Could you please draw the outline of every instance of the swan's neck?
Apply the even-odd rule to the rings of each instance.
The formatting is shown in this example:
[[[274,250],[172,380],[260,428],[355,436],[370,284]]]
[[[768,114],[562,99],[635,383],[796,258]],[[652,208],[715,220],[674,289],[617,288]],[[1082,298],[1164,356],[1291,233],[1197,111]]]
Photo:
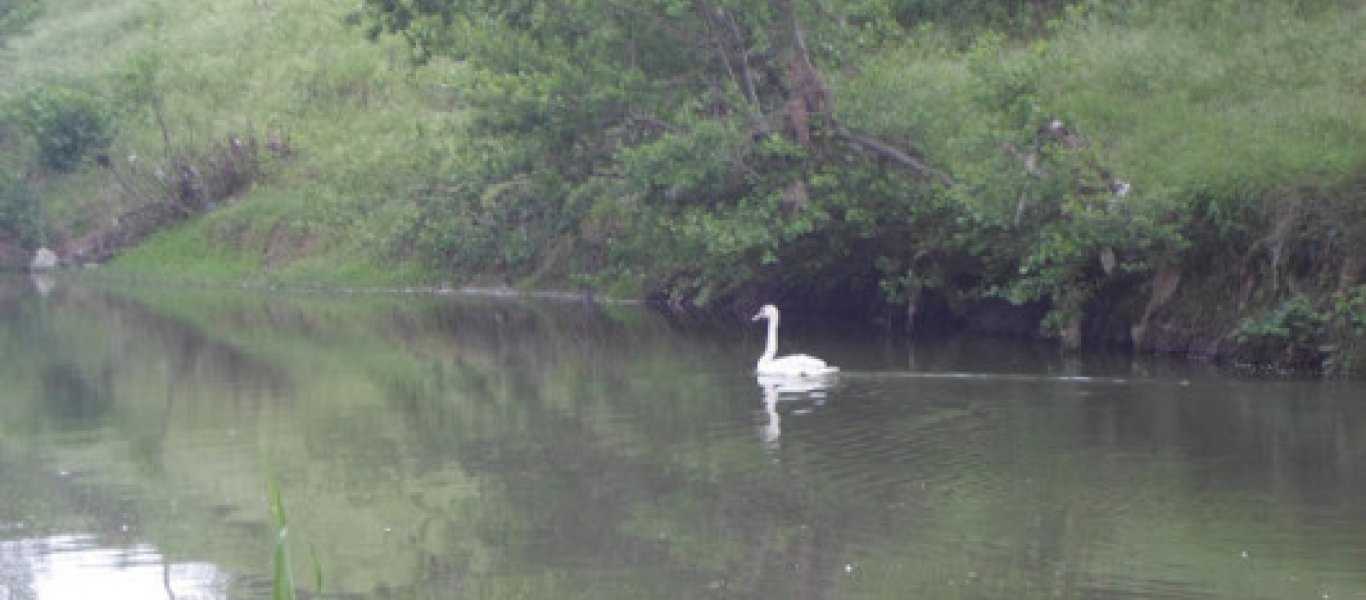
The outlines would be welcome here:
[[[777,349],[777,341],[778,317],[770,317],[768,321],[767,337],[765,349],[760,359],[760,363],[772,360],[775,357]]]

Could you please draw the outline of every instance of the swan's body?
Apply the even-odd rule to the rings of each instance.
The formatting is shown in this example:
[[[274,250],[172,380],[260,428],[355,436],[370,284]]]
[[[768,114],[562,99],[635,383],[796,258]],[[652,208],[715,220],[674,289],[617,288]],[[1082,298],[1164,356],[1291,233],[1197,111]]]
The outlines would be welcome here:
[[[832,375],[839,371],[838,367],[830,365],[818,358],[803,354],[797,354],[777,357],[777,331],[779,323],[779,310],[771,304],[763,306],[753,318],[754,322],[764,318],[768,320],[767,340],[764,352],[758,360],[755,373],[762,376],[805,377],[820,377]]]

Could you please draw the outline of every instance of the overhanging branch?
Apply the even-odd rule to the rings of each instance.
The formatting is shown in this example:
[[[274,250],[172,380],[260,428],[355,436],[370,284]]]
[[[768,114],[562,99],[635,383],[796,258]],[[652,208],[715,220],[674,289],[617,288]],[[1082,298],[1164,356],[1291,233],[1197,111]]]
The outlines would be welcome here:
[[[664,121],[655,116],[639,112],[632,109],[626,109],[625,116],[630,121],[643,124],[654,129],[670,133],[678,133],[682,131],[679,127]]]
[[[861,150],[870,152],[880,157],[893,162],[922,176],[937,179],[946,187],[952,187],[957,184],[950,176],[930,166],[892,145],[872,137],[854,132],[843,126],[837,126],[835,130],[837,135],[851,145]]]

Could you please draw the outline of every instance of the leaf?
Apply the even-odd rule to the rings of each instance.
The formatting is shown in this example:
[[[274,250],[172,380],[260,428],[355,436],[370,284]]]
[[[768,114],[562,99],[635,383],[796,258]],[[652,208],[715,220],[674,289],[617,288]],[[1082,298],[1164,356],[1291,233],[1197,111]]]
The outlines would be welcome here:
[[[295,600],[294,584],[287,545],[288,531],[288,526],[284,503],[277,483],[273,479],[269,484],[269,494],[273,518],[277,531],[274,558],[274,573],[272,589],[272,599],[277,600]]]
[[[313,579],[315,593],[321,593],[324,583],[323,569],[315,545],[310,544],[310,555]]]

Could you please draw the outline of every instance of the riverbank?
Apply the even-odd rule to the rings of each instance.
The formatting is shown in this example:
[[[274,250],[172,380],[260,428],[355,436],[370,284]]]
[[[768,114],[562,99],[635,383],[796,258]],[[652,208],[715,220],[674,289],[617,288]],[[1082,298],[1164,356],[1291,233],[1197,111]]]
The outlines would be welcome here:
[[[748,45],[724,38],[702,53],[674,33],[716,34],[705,13],[649,14],[585,5],[549,23],[489,13],[476,29],[454,18],[425,39],[385,24],[382,4],[323,0],[253,3],[52,0],[22,28],[6,26],[0,135],[0,236],[15,248],[55,247],[71,263],[97,261],[111,276],[230,284],[356,287],[579,289],[614,298],[646,299],[677,310],[749,308],[763,301],[864,315],[923,333],[942,327],[1054,338],[1069,347],[1110,344],[1339,372],[1366,363],[1366,113],[1360,99],[1364,9],[1351,1],[1032,4],[1018,13],[971,1],[940,10],[904,3],[883,14],[855,1],[832,5],[836,20],[799,1],[783,21],[761,12],[718,12]],[[572,23],[596,23],[592,39],[564,35]],[[507,56],[498,39],[526,44]],[[36,135],[65,123],[65,137]]]

